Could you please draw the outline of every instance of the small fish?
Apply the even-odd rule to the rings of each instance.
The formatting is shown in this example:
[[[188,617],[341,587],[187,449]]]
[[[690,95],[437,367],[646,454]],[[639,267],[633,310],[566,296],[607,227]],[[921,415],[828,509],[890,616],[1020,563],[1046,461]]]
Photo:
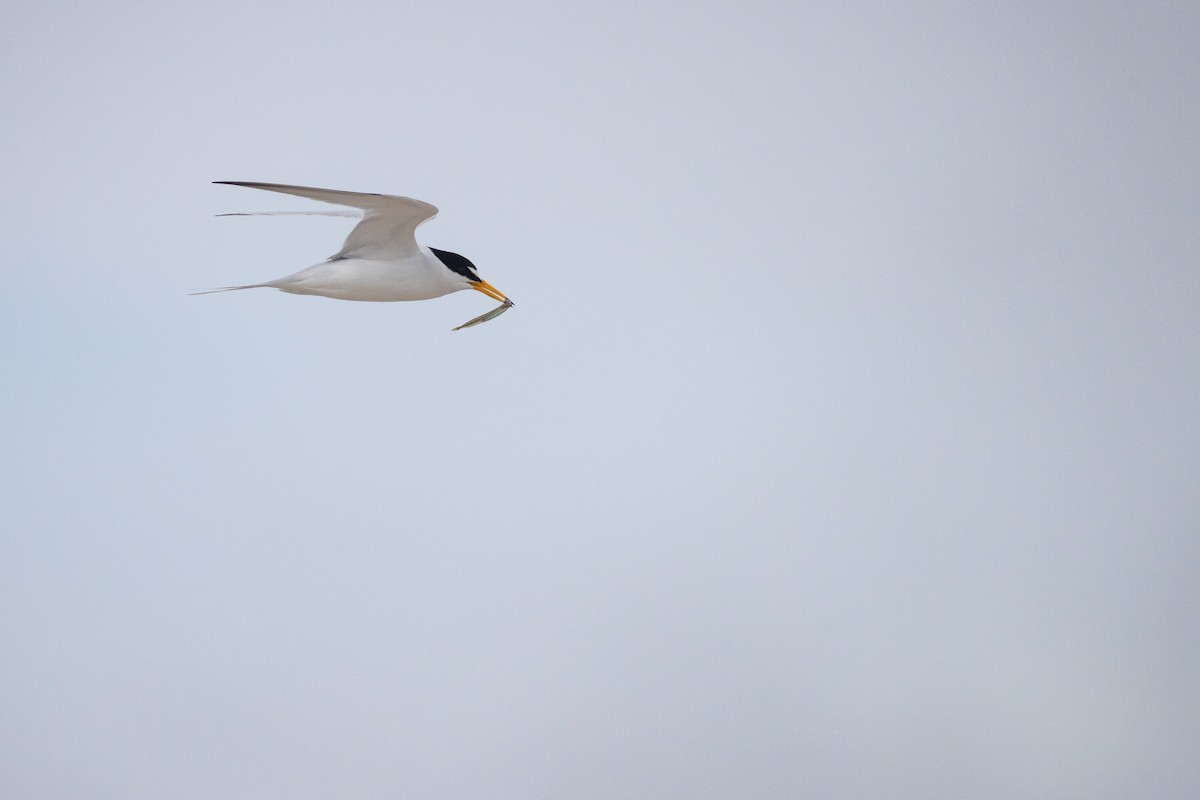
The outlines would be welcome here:
[[[461,330],[467,328],[489,321],[497,317],[506,311],[514,305],[511,300],[506,300],[500,306],[453,329],[455,331]]]

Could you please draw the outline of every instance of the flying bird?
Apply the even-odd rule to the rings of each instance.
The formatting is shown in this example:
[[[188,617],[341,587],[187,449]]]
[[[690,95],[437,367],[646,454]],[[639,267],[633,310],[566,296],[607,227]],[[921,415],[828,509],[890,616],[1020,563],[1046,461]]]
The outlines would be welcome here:
[[[454,329],[458,330],[490,320],[512,307],[513,303],[501,292],[479,277],[475,265],[462,255],[421,245],[415,239],[415,230],[438,213],[438,209],[431,204],[407,197],[255,182],[217,181],[213,183],[267,190],[355,208],[361,211],[262,212],[269,215],[302,214],[362,217],[338,252],[324,261],[284,277],[261,283],[225,287],[192,294],[201,294],[257,288],[273,288],[290,293],[356,301],[410,301],[431,299],[466,289],[473,289],[501,302],[501,306]]]

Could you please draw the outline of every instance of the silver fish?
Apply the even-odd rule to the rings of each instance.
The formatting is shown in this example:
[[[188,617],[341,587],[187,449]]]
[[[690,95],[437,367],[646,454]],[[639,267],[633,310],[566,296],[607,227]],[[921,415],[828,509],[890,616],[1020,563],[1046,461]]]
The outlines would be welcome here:
[[[463,324],[453,329],[455,331],[461,330],[467,328],[489,321],[497,317],[506,311],[514,305],[511,300],[506,299],[502,304],[494,309]]]

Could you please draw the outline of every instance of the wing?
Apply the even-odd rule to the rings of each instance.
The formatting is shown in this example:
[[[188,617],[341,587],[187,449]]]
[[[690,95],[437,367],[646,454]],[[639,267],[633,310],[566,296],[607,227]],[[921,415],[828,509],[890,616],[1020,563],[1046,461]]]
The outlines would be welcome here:
[[[385,260],[414,255],[419,252],[415,237],[415,229],[438,213],[438,209],[433,205],[407,197],[255,182],[219,181],[214,183],[240,186],[284,193],[329,203],[362,209],[362,219],[349,235],[342,248],[333,258],[354,257]]]

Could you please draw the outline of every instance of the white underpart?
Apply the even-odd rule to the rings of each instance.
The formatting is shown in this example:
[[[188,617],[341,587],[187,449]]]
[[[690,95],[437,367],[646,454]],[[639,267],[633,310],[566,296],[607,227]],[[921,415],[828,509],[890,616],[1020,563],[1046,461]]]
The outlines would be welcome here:
[[[425,247],[418,255],[394,260],[347,258],[325,261],[295,273],[260,285],[296,294],[315,295],[345,300],[390,302],[432,299],[470,287],[470,281],[450,270]]]

